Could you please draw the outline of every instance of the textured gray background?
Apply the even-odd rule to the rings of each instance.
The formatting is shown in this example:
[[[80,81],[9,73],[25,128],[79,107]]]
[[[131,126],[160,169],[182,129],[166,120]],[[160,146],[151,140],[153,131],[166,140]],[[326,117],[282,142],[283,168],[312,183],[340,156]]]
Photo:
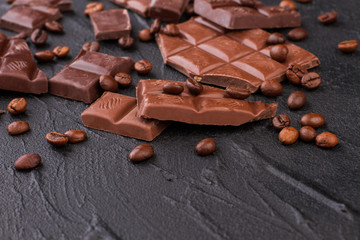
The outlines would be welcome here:
[[[339,137],[340,143],[334,150],[319,149],[315,145],[299,142],[286,148],[280,144],[269,120],[233,127],[192,126],[183,124],[173,124],[152,143],[157,155],[145,163],[133,165],[127,158],[130,151],[142,141],[85,128],[81,123],[80,114],[88,105],[46,94],[38,96],[0,91],[0,109],[5,109],[9,101],[16,97],[25,97],[29,104],[26,114],[14,117],[6,113],[0,117],[0,239],[360,239],[360,208],[359,99],[360,50],[353,54],[345,55],[337,50],[337,43],[343,40],[360,39],[359,22],[359,0],[315,0],[310,4],[298,4],[303,17],[303,25],[309,32],[309,38],[297,44],[318,55],[323,64],[315,70],[321,74],[324,80],[320,88],[314,91],[306,91],[309,100],[305,107],[297,111],[290,111],[286,106],[286,98],[291,92],[302,88],[285,82],[283,95],[275,99],[266,98],[257,93],[249,99],[280,103],[278,113],[285,113],[290,115],[296,128],[300,129],[299,120],[302,115],[309,112],[321,112],[326,118],[327,124],[318,131],[332,131]],[[83,14],[83,9],[89,1],[74,0],[75,13],[66,13],[61,21],[65,26],[65,35],[50,34],[47,47],[37,48],[30,43],[32,52],[53,48],[58,45],[67,45],[71,47],[70,56],[65,59],[39,65],[49,78],[75,57],[84,42],[94,40],[91,23]],[[116,41],[101,42],[101,52],[121,56],[131,56],[135,61],[145,58],[153,62],[154,70],[148,77],[184,81],[185,77],[169,67],[163,65],[159,51],[155,43],[137,43],[133,49],[125,51],[118,47]],[[89,138],[86,142],[57,149],[46,143],[45,134],[53,130],[64,132],[69,129],[80,129],[88,132]],[[18,172],[13,169],[13,163],[19,156],[32,152],[39,153],[43,159],[43,165],[30,172]],[[198,158],[193,151],[194,144],[206,137],[215,137],[219,149],[211,156]],[[21,119],[30,122],[31,131],[21,136],[12,137],[7,134],[6,127],[10,122]],[[329,26],[323,26],[316,19],[319,14],[336,9],[339,13],[339,22]],[[151,22],[131,13],[134,37],[141,28],[149,27]],[[135,96],[135,85],[120,93]],[[8,9],[8,5],[2,1],[0,8],[1,15]],[[109,2],[103,1],[107,9],[117,7]],[[140,78],[137,74],[132,73],[136,84]],[[10,36],[14,33],[0,30]],[[280,1],[264,1],[275,4]]]

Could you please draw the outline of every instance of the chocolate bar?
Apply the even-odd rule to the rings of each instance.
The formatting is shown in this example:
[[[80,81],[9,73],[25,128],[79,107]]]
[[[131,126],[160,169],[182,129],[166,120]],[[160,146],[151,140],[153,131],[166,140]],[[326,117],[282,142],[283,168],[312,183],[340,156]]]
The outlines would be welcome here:
[[[81,50],[78,56],[69,64],[65,66],[62,70],[49,80],[49,93],[58,96],[66,98],[85,102],[86,103],[90,103],[100,96],[101,90],[99,84],[99,79],[101,75],[109,75],[113,76],[120,72],[130,73],[135,62],[129,57],[116,57],[97,52],[93,52]]]
[[[246,5],[242,5],[241,1],[229,0],[195,0],[194,5],[194,11],[201,16],[227,29],[241,29],[264,28],[280,28],[297,27],[301,25],[301,17],[298,11],[285,8],[278,6],[264,6],[260,1],[253,1],[253,6]]]
[[[275,116],[277,108],[277,103],[267,104],[259,102],[248,102],[248,101],[229,98],[224,90],[208,86],[203,86],[203,92],[196,96],[192,95],[189,91],[184,82],[169,81],[163,80],[141,80],[137,86],[138,115],[144,118],[155,119],[163,121],[177,121],[191,124],[214,125],[230,125],[237,126],[249,122],[264,119],[271,118]],[[165,84],[176,84],[184,87],[184,91],[178,95],[167,94],[162,91]]]
[[[0,28],[8,29],[12,31],[19,32],[24,32],[31,33],[35,28],[40,28],[48,21],[56,20],[62,17],[61,13],[60,13],[59,9],[45,7],[43,6],[16,5],[18,6],[11,7],[1,18],[0,21]]]
[[[25,40],[21,39],[0,39],[0,89],[18,92],[31,93],[37,94],[46,93],[48,90],[48,82],[47,78],[43,72],[39,70],[36,64],[33,59],[32,55],[27,44]]]
[[[183,23],[177,24],[180,32],[180,36],[169,36],[161,32],[157,35],[156,40],[160,49],[164,62],[191,78],[198,77],[202,82],[224,87],[233,86],[238,86],[248,90],[253,93],[257,90],[263,81],[268,80],[272,80],[282,81],[285,77],[286,70],[289,64],[299,64],[308,69],[316,66],[320,64],[319,59],[311,53],[291,43],[285,43],[289,51],[286,61],[281,63],[276,61],[269,57],[269,53],[271,46],[267,45],[266,41],[270,34],[266,31],[259,29],[229,31],[200,17],[197,17]]]
[[[57,8],[62,12],[71,11],[73,10],[72,1],[70,0],[15,0],[12,4],[12,6],[22,5],[39,6],[43,6],[53,8]]]
[[[151,141],[161,133],[168,125],[168,123],[155,120],[149,120],[141,118],[137,116],[136,98],[110,92],[105,92],[102,96],[80,115],[84,125],[88,127],[130,137],[147,141]]]
[[[96,40],[118,39],[124,36],[128,36],[131,31],[131,25],[130,20],[127,9],[110,9],[112,10],[105,11],[95,12],[90,15],[91,22],[93,26]]]
[[[145,17],[158,18],[163,21],[170,22],[178,22],[187,5],[190,0],[125,0],[127,1],[121,0],[109,0],[121,6],[129,9]]]

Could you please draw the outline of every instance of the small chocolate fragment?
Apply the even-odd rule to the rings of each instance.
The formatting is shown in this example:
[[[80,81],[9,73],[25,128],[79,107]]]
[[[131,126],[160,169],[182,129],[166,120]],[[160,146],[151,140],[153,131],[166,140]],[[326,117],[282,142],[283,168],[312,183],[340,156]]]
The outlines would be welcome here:
[[[27,154],[20,157],[16,160],[14,164],[14,168],[17,170],[28,170],[36,167],[41,163],[41,159],[40,155],[33,153],[29,154]]]
[[[135,162],[141,162],[146,160],[150,158],[154,155],[154,150],[152,146],[148,144],[143,144],[134,148],[129,155],[129,157],[130,161]]]
[[[133,46],[135,42],[135,39],[133,37],[129,36],[126,36],[119,38],[118,43],[119,44],[121,48],[126,49],[127,49]]]
[[[145,29],[141,30],[138,34],[139,41],[140,40],[144,42],[152,41],[154,39],[154,35],[152,34],[151,33],[149,29]]]
[[[279,140],[282,144],[286,145],[290,145],[295,143],[299,137],[299,133],[295,128],[291,127],[286,127],[282,129],[279,134]]]
[[[194,79],[190,78],[189,77],[186,81],[186,86],[191,94],[195,96],[196,96],[202,93],[203,91],[203,85],[199,82]]]
[[[273,46],[270,51],[270,55],[272,58],[273,59],[279,62],[285,62],[287,58],[288,52],[289,52],[287,47],[286,46],[282,44],[278,44],[278,45]]]
[[[275,33],[270,34],[266,41],[267,44],[270,45],[284,44],[286,41],[285,37],[280,33],[277,32]]]
[[[67,56],[70,50],[71,49],[67,46],[57,46],[53,51],[55,55],[59,58],[63,58]]]
[[[97,52],[100,50],[100,45],[99,43],[94,41],[95,42],[88,42],[84,43],[82,48],[84,51]]]
[[[206,156],[211,154],[216,151],[216,143],[214,139],[210,138],[206,138],[200,141],[200,142],[196,144],[195,148],[194,148],[196,153],[200,156]]]
[[[297,8],[296,4],[292,1],[290,0],[284,0],[280,2],[279,6],[282,7],[286,9],[292,10],[296,10]]]
[[[301,81],[301,85],[307,89],[311,90],[319,87],[322,81],[322,79],[320,75],[318,73],[314,72],[309,72],[302,77]]]
[[[177,36],[181,33],[180,32],[178,28],[175,24],[167,24],[162,30],[163,33],[169,36]]]
[[[300,122],[302,126],[310,126],[314,128],[318,128],[324,125],[325,123],[325,119],[323,115],[319,113],[308,113],[310,114],[306,114],[301,118]]]
[[[32,42],[33,43],[37,46],[41,46],[45,44],[48,38],[48,35],[46,31],[41,29],[35,29],[32,33],[30,37]]]
[[[286,72],[286,76],[291,83],[299,85],[300,83],[301,85],[301,81],[304,75],[308,73],[308,71],[302,66],[298,64],[291,64],[288,68]]]
[[[65,134],[68,138],[68,142],[71,143],[76,143],[83,142],[87,137],[87,133],[83,131],[79,130],[70,130],[66,132],[65,133]]]
[[[289,127],[291,122],[290,117],[288,115],[284,114],[281,114],[273,118],[272,123],[273,127],[277,130],[281,130],[286,127]]]
[[[295,41],[299,41],[303,40],[308,37],[307,31],[303,28],[295,28],[288,32],[287,37],[290,40]]]
[[[13,115],[17,115],[25,112],[27,108],[27,100],[26,102],[25,98],[15,98],[8,104],[7,109],[9,113]]]
[[[288,98],[287,100],[287,104],[289,108],[293,110],[298,109],[305,105],[306,103],[307,98],[304,92],[300,91],[296,91],[292,93],[291,93]]]
[[[161,28],[161,20],[158,18],[156,18],[152,24],[150,28],[150,32],[151,34],[155,34],[159,32]]]
[[[45,51],[36,52],[34,55],[35,58],[40,62],[49,62],[53,60],[55,56],[55,53],[53,51],[49,50],[43,50]]]
[[[315,139],[317,135],[316,130],[313,128],[309,126],[305,126],[301,128],[299,132],[300,132],[300,139],[305,142],[313,142]]]
[[[230,86],[226,88],[226,92],[231,98],[243,100],[247,98],[251,95],[251,92],[248,90],[240,87],[234,86]]]
[[[101,77],[100,75],[99,83],[101,87],[104,91],[116,92],[118,89],[118,84],[112,76],[108,75],[102,75]]]
[[[338,14],[336,11],[331,11],[333,12],[328,12],[323,14],[318,17],[318,19],[321,23],[325,24],[329,24],[335,22],[337,20]]]
[[[94,2],[87,4],[85,10],[84,9],[84,14],[88,16],[89,15],[92,13],[94,13],[99,12],[104,10],[104,4],[103,4],[99,2]]]
[[[134,67],[135,71],[139,73],[140,74],[144,75],[149,73],[152,69],[152,64],[148,61],[144,59],[142,59],[135,63]]]
[[[46,137],[47,142],[56,147],[60,147],[66,145],[68,142],[68,137],[64,134],[57,132],[51,132],[47,134]]]
[[[332,148],[338,145],[339,141],[336,135],[332,133],[328,132],[324,132],[320,134],[316,137],[316,144],[318,147],[327,148]]]
[[[13,122],[7,126],[7,130],[10,135],[17,135],[28,132],[30,129],[30,125],[25,121],[17,121]]]
[[[262,83],[260,89],[263,94],[268,97],[276,97],[281,95],[282,93],[283,88],[281,84],[277,81],[273,80],[267,80]]]
[[[180,85],[174,84],[165,84],[163,87],[163,92],[167,94],[177,95],[181,94],[184,90],[184,87]]]
[[[119,86],[122,87],[129,87],[132,83],[132,76],[130,74],[121,72],[122,73],[117,73],[114,78],[117,83],[118,81]]]
[[[348,40],[346,41],[340,42],[338,45],[338,49],[344,53],[351,53],[355,52],[359,44],[357,40]]]
[[[64,26],[60,23],[56,21],[49,21],[45,23],[45,26],[46,30],[51,31],[49,32],[59,33],[63,32]]]

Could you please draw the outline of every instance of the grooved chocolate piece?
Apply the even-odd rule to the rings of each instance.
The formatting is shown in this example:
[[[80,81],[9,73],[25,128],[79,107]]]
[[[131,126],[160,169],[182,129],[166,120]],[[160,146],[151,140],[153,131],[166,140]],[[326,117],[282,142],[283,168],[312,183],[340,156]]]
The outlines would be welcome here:
[[[282,81],[285,77],[285,75],[288,65],[296,63],[303,66],[308,69],[316,66],[320,64],[319,59],[311,53],[291,43],[283,43],[288,49],[288,54],[285,62],[278,62],[270,58],[270,50],[272,46],[265,44],[270,33],[260,29],[227,31],[221,27],[207,21],[200,17],[196,17],[184,23],[176,24],[180,31],[180,36],[169,36],[160,32],[156,39],[165,63],[173,67],[184,74],[192,78],[196,77],[200,77],[202,83],[207,83],[223,87],[232,86],[232,85],[242,87],[253,93],[257,90],[263,81],[270,80]]]
[[[25,40],[21,39],[0,39],[0,89],[18,92],[31,93],[37,94],[46,93],[48,90],[48,82],[47,78],[43,72],[39,70],[36,64],[33,59],[32,55],[27,44]]]
[[[60,13],[59,9],[45,7],[43,6],[18,5],[11,8],[1,17],[0,22],[0,28],[8,29],[17,32],[24,32],[31,33],[35,28],[40,28],[48,21],[56,20],[62,17],[61,13]]]
[[[187,5],[190,0],[109,0],[116,4],[129,9],[145,17],[158,18],[163,21],[170,22],[178,22]]]
[[[128,73],[133,69],[134,61],[128,57],[116,57],[97,52],[93,52],[81,50],[78,56],[69,64],[65,66],[62,70],[49,80],[49,93],[62,97],[85,102],[86,103],[90,103],[100,96],[101,92],[99,84],[99,79],[101,75],[109,75],[113,76],[119,72],[124,72]]]
[[[191,124],[214,125],[230,125],[237,126],[249,122],[274,117],[277,109],[277,103],[270,104],[266,104],[259,102],[250,102],[226,97],[226,91],[220,89],[207,86],[203,86],[203,92],[196,96],[192,95],[184,82],[180,82],[161,80],[141,80],[137,86],[138,115],[145,118],[155,119],[163,121],[174,121],[183,122]],[[167,94],[162,91],[165,84],[176,84],[184,87],[184,91],[178,95]]]
[[[23,5],[39,6],[43,6],[53,8],[57,8],[62,12],[71,11],[73,10],[72,1],[70,0],[15,0],[12,4],[12,6]]]
[[[131,25],[130,20],[127,9],[110,9],[112,10],[105,11],[95,12],[90,15],[91,22],[93,26],[96,40],[118,39],[125,36],[129,35],[131,31]]]
[[[228,29],[240,29],[263,28],[275,28],[296,27],[301,25],[301,17],[298,11],[285,8],[278,6],[264,6],[260,1],[254,1],[254,6],[251,7],[242,5],[233,0],[195,0],[194,5],[194,11],[201,16]]]
[[[137,116],[136,98],[110,92],[105,92],[100,98],[80,115],[85,126],[92,128],[142,140],[151,141],[163,131],[168,125],[168,123],[155,120],[148,120]]]

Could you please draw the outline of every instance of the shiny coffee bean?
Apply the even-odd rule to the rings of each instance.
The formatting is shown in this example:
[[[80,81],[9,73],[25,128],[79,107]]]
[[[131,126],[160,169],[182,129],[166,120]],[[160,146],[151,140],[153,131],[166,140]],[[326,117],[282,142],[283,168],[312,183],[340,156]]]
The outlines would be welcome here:
[[[286,127],[289,127],[291,122],[290,117],[288,115],[284,114],[281,114],[273,118],[272,123],[273,127],[277,130],[281,130]]]
[[[325,24],[329,24],[335,22],[337,19],[338,15],[336,11],[331,11],[333,12],[328,12],[323,14],[319,16],[318,15],[318,19],[321,23]]]
[[[310,72],[306,74],[305,74],[301,80],[301,85],[307,89],[314,89],[319,87],[322,81],[322,79],[320,75],[318,73],[314,72]]]
[[[278,96],[282,94],[283,87],[282,86],[278,81],[274,80],[267,80],[262,83],[260,87],[261,92],[266,96],[270,97],[274,97]]]
[[[35,58],[40,62],[49,62],[53,60],[55,56],[55,53],[53,51],[49,50],[45,50],[45,51],[36,52],[34,55]]]
[[[266,43],[269,45],[271,45],[284,44],[286,41],[285,37],[280,33],[276,32],[277,33],[272,33],[267,39]]]
[[[310,142],[314,141],[317,135],[317,133],[315,129],[309,126],[305,126],[301,128],[299,132],[300,132],[300,139],[305,142]]]
[[[132,37],[128,35],[126,36],[121,37],[118,41],[119,46],[124,49],[126,49],[131,48],[134,44],[135,43],[135,39]]]
[[[99,81],[100,87],[105,91],[116,92],[118,89],[118,84],[112,76],[108,75],[101,75]]]
[[[15,98],[8,104],[7,109],[10,114],[15,115],[20,114],[25,112],[27,107],[27,101],[23,98]]]
[[[193,79],[189,78],[186,81],[186,85],[189,91],[192,95],[196,96],[202,93],[203,91],[203,87],[201,83]]]
[[[64,134],[57,132],[51,132],[46,135],[46,140],[51,144],[54,146],[58,147],[66,145],[68,142],[68,137]]]
[[[308,73],[307,69],[304,67],[300,65],[296,64],[290,64],[286,72],[286,76],[290,82],[297,85],[301,84],[301,81],[304,75]]]
[[[97,42],[85,42],[87,43],[83,44],[82,49],[86,51],[97,52],[98,52],[100,48],[100,44]]]
[[[251,92],[248,90],[241,87],[234,86],[230,86],[226,88],[226,91],[227,95],[231,97],[231,98],[243,100],[247,98],[251,95]]]
[[[184,91],[184,87],[180,85],[174,84],[165,84],[163,87],[163,92],[167,94],[175,95],[179,95]]]
[[[51,32],[58,33],[59,33],[63,32],[64,26],[60,23],[56,21],[49,21],[45,23],[45,29]]]
[[[119,86],[125,88],[125,87],[129,87],[132,83],[132,79],[133,80],[131,75],[127,73],[117,73],[114,78],[116,82],[117,82]]]
[[[30,37],[32,42],[33,43],[37,46],[41,46],[45,44],[47,42],[48,36],[47,32],[45,30],[39,29],[35,29],[32,33]]]
[[[14,168],[17,170],[27,170],[32,169],[36,167],[41,163],[41,159],[40,155],[33,153],[29,153],[31,154],[26,154],[20,157],[16,160],[14,164]]]
[[[351,53],[355,51],[356,51],[357,48],[359,44],[357,40],[347,40],[349,41],[344,41],[339,43],[338,45],[338,49],[343,52],[346,53]]]
[[[129,155],[129,157],[130,161],[135,162],[139,162],[144,161],[150,158],[154,155],[154,150],[152,146],[148,144],[143,144],[134,148]]]
[[[155,34],[159,32],[161,28],[161,20],[158,18],[156,18],[152,24],[150,28],[150,32],[151,34]]]
[[[57,47],[53,49],[54,54],[59,58],[63,58],[67,56],[70,50],[71,49],[67,46],[57,46]]]
[[[87,133],[83,131],[79,130],[70,130],[66,132],[65,133],[65,134],[68,138],[68,142],[71,143],[78,143],[84,141],[87,137]]]
[[[154,39],[154,35],[150,33],[150,30],[148,29],[144,29],[142,30],[138,33],[138,37],[141,41],[145,42],[152,41]]]
[[[289,0],[284,0],[280,2],[279,6],[284,8],[292,10],[296,10],[297,8],[296,4],[293,1]]]
[[[270,51],[270,54],[271,58],[279,62],[283,62],[286,61],[288,53],[289,52],[287,47],[286,46],[282,44],[278,44],[278,45],[273,46]]]
[[[194,148],[196,153],[200,156],[204,156],[212,154],[216,149],[216,143],[214,139],[210,138],[205,138],[196,144],[195,148]]]
[[[309,113],[302,116],[302,117],[300,121],[301,125],[304,126],[310,126],[314,128],[318,128],[324,125],[325,123],[325,119],[323,115],[319,113]]]
[[[308,35],[306,30],[303,28],[296,28],[288,32],[287,37],[289,40],[296,41],[300,41],[306,38],[307,38]]]
[[[293,110],[298,109],[305,105],[306,103],[307,98],[304,92],[300,91],[296,91],[292,93],[291,93],[288,98],[287,100],[287,104],[289,108]]]
[[[10,39],[23,39],[25,40],[29,37],[29,33],[25,32],[21,32],[11,37]]]
[[[135,71],[139,73],[140,74],[148,74],[152,69],[152,64],[148,61],[144,59],[142,60],[141,60],[135,63],[134,67]]]
[[[27,122],[23,121],[16,121],[14,122],[13,122],[7,126],[7,130],[10,135],[17,135],[28,132],[30,130],[30,126]]]
[[[339,141],[336,135],[332,133],[328,132],[323,132],[317,136],[315,140],[316,140],[316,144],[318,147],[327,148],[332,148],[338,145]]]
[[[91,3],[90,3],[86,5],[86,9],[84,10],[84,14],[88,16],[89,15],[92,13],[97,12],[103,11],[104,9],[104,4],[103,4],[99,2],[93,2]]]
[[[284,127],[280,132],[278,137],[280,142],[285,145],[290,145],[295,143],[299,137],[299,133],[295,128],[291,127]]]
[[[181,33],[180,32],[178,28],[175,24],[167,24],[162,30],[163,33],[169,36],[177,36]]]

